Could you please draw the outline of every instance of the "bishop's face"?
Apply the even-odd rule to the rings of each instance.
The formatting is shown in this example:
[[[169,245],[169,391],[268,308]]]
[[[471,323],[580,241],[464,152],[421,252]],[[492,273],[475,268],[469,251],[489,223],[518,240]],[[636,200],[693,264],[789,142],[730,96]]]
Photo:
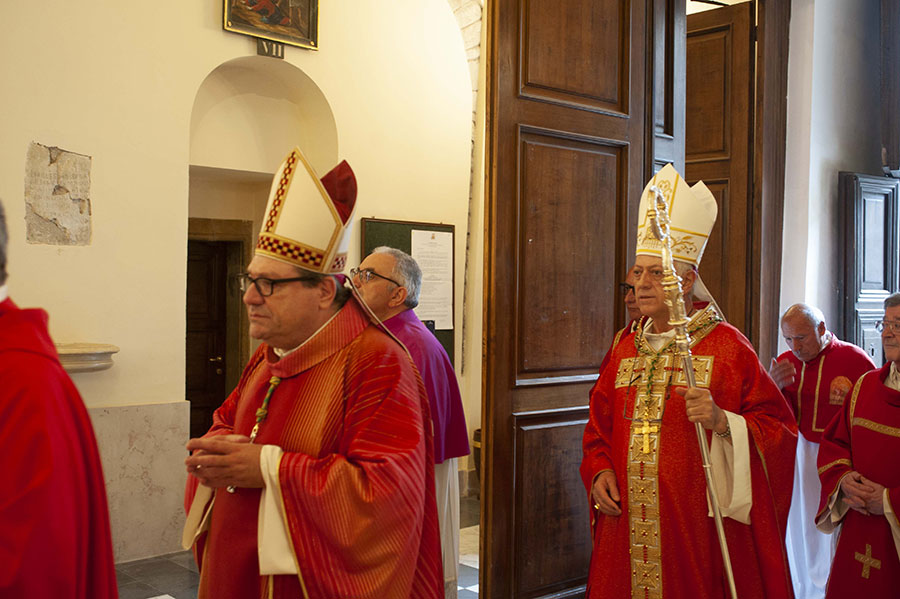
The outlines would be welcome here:
[[[886,324],[881,334],[884,352],[886,360],[894,362],[900,367],[900,333],[895,333],[887,323],[900,323],[900,306],[886,307],[883,319]]]
[[[633,280],[634,290],[637,306],[643,315],[652,318],[654,322],[659,324],[666,328],[669,316],[669,311],[664,301],[665,295],[662,284],[663,272],[662,260],[659,256],[638,255],[631,270],[630,276]]]

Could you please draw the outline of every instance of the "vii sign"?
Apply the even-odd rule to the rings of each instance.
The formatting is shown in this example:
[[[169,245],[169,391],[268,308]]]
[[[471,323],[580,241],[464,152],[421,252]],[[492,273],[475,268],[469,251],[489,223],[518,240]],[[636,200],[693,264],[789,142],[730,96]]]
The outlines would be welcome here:
[[[284,45],[285,44],[265,39],[257,38],[257,51],[258,55],[282,59],[284,58]]]

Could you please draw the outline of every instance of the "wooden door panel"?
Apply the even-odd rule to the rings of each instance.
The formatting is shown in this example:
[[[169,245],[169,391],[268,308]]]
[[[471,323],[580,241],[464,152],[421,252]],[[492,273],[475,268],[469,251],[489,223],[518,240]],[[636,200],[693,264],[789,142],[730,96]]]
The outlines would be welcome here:
[[[596,372],[605,351],[596,340],[611,338],[615,331],[609,311],[595,310],[597,298],[614,298],[616,277],[615,253],[608,250],[609,241],[616,239],[617,192],[623,169],[622,146],[569,140],[536,131],[521,133],[520,180],[517,244],[519,248],[517,312],[517,379],[578,374]],[[585,265],[590,265],[591,274],[586,276]]]
[[[530,0],[498,0],[490,4],[488,180],[486,210],[484,353],[483,471],[480,593],[491,599],[546,596],[576,597],[583,593],[591,551],[586,496],[579,478],[580,446],[591,382],[616,329],[624,323],[624,307],[617,286],[633,259],[637,204],[649,170],[645,163],[646,133],[650,126],[644,93],[647,70],[647,2],[567,0],[553,3]]]
[[[515,560],[513,568],[517,596],[532,597],[549,594],[581,583],[588,568],[591,549],[590,531],[583,520],[588,510],[587,499],[577,468],[560,469],[559,464],[578,464],[581,459],[581,442],[588,413],[586,409],[555,416],[528,416],[516,419],[516,477],[520,484],[516,487],[514,536],[517,550],[513,553]],[[552,521],[555,525],[549,529],[535,525],[538,519]]]
[[[718,204],[718,216],[700,267],[700,272],[728,321],[749,336],[753,306],[748,294],[754,277],[751,267],[753,237],[750,225],[752,197],[750,191],[752,172],[750,157],[752,116],[750,110],[752,72],[750,30],[751,21],[750,2],[690,15],[687,20],[686,131],[686,159],[685,178],[691,185],[702,179],[715,196]]]
[[[628,109],[628,62],[621,59],[630,44],[628,23],[630,0],[595,0],[591,2],[580,0],[559,0],[552,2],[524,0],[519,12],[521,71],[521,94],[531,98],[573,105],[583,109],[626,113]]]
[[[689,61],[687,71],[687,86],[691,91],[690,102],[686,107],[688,121],[690,125],[686,132],[686,146],[689,150],[692,163],[702,159],[729,158],[730,91],[726,77],[729,71],[731,32],[730,28],[714,28],[689,35],[687,44]]]
[[[225,302],[226,290],[226,247],[224,243],[189,240],[188,247],[186,314],[186,338],[185,351],[186,359],[185,380],[186,398],[191,404],[191,416],[190,429],[192,437],[200,436],[208,430],[212,423],[212,412],[225,400],[226,312]]]

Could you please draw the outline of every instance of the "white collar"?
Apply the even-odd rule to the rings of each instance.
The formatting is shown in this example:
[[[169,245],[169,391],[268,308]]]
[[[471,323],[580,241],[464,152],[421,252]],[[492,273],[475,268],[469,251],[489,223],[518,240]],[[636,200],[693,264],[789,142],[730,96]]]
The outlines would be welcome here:
[[[895,362],[891,362],[889,373],[885,380],[885,385],[897,391],[900,391],[900,370]]]

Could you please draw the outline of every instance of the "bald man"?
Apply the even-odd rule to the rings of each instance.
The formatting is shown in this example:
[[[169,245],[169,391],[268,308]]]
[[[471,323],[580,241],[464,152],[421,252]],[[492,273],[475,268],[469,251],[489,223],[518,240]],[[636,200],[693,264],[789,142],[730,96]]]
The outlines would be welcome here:
[[[815,306],[799,303],[790,307],[781,318],[782,333],[790,350],[780,355],[770,366],[769,373],[789,401],[799,426],[799,434],[792,501],[788,522],[786,543],[796,599],[820,599],[825,596],[825,588],[834,551],[834,538],[817,531],[814,521],[820,494],[820,487],[816,459],[823,431],[833,417],[839,413],[854,384],[861,375],[875,367],[868,355],[855,345],[841,341],[827,329],[823,313]]]

